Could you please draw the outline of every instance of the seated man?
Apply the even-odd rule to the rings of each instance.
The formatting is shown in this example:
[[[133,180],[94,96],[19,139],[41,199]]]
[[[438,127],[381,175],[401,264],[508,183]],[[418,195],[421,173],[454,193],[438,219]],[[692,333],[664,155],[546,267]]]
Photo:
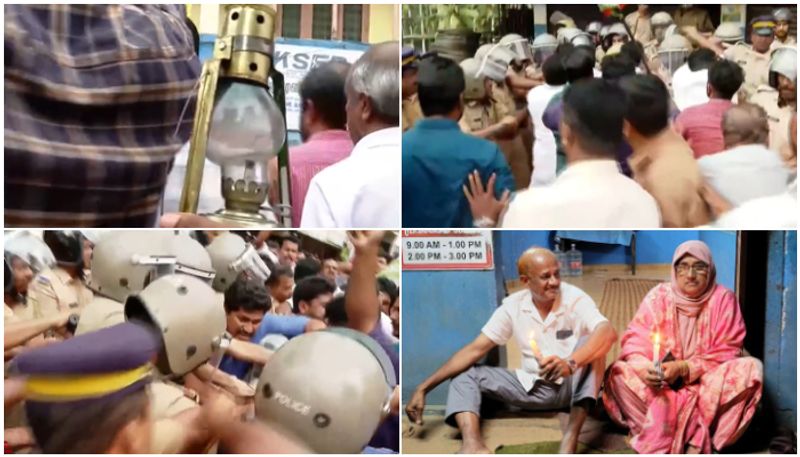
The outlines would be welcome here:
[[[677,248],[673,257],[671,282],[658,285],[649,292],[622,338],[620,359],[610,367],[605,384],[603,400],[609,416],[617,423],[629,427],[632,437],[630,445],[636,452],[645,454],[718,452],[735,442],[748,426],[761,397],[763,376],[761,361],[751,357],[741,357],[746,330],[737,298],[733,292],[715,282],[716,276],[715,266],[708,246],[699,241],[687,241]]]
[[[761,197],[776,195],[786,192],[791,178],[790,169],[786,167],[780,153],[768,149],[769,129],[766,112],[760,107],[752,104],[743,104],[734,106],[725,112],[721,123],[726,150],[714,155],[704,157],[697,162],[708,185],[732,206],[739,206],[746,201]]]
[[[560,452],[575,453],[580,430],[599,391],[606,353],[617,339],[612,326],[598,310],[592,299],[581,290],[560,280],[558,260],[552,252],[543,248],[530,248],[519,257],[518,266],[520,279],[528,287],[507,297],[489,320],[475,340],[456,353],[437,371],[417,387],[405,410],[410,420],[421,425],[426,394],[444,381],[453,378],[448,393],[446,421],[450,426],[457,425],[463,437],[461,453],[489,453],[480,433],[479,416],[482,393],[526,410],[550,410],[570,407],[569,426],[562,440]],[[493,348],[507,343],[513,336],[522,350],[522,368],[513,373],[506,368],[475,365]]]

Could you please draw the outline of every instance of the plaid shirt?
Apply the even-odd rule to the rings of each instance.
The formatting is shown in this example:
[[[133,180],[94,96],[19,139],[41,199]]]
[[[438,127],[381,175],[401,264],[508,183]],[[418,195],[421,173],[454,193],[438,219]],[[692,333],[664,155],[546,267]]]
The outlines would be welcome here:
[[[194,112],[194,99],[190,100],[201,71],[183,6],[177,5],[63,5],[5,5],[5,227],[148,227],[157,224],[160,200],[174,155],[190,136]]]

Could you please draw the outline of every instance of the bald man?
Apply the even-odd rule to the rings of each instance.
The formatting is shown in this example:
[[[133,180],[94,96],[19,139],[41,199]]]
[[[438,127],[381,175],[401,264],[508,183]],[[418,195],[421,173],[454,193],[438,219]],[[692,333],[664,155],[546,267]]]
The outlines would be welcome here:
[[[537,411],[570,408],[569,422],[561,443],[560,453],[575,453],[581,428],[598,395],[605,365],[605,355],[617,339],[616,332],[589,296],[577,287],[561,282],[557,257],[545,248],[531,248],[523,253],[518,261],[519,276],[526,288],[507,297],[485,325],[477,338],[453,355],[443,366],[417,387],[405,410],[410,420],[421,425],[426,394],[444,381],[452,378],[447,399],[446,423],[459,428],[463,442],[459,453],[489,453],[480,431],[480,407],[483,394],[522,409]],[[476,365],[492,348],[508,343],[513,337],[522,351],[522,368],[513,372],[505,368]]]
[[[752,199],[782,194],[786,192],[793,175],[792,170],[786,165],[780,152],[767,148],[770,133],[767,115],[763,108],[754,104],[742,103],[731,107],[723,114],[722,123],[723,137],[726,150],[701,158],[698,163],[709,191],[714,191],[734,208]]]

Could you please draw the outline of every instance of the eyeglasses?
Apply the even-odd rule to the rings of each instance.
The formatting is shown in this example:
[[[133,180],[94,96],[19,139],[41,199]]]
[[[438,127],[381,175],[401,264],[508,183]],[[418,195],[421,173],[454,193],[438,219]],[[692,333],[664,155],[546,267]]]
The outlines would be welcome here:
[[[683,275],[687,274],[691,270],[697,274],[704,274],[708,273],[709,267],[706,263],[698,263],[691,265],[681,263],[676,266],[677,273]]]

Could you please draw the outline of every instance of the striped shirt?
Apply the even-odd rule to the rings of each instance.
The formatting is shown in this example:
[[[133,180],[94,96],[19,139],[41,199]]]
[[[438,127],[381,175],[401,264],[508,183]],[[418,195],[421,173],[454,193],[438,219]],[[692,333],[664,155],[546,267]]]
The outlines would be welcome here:
[[[155,226],[159,213],[159,205],[173,157],[190,136],[194,112],[194,99],[189,99],[195,88],[200,69],[183,5],[63,5],[5,5],[5,185],[5,225],[32,227],[132,227]]]

